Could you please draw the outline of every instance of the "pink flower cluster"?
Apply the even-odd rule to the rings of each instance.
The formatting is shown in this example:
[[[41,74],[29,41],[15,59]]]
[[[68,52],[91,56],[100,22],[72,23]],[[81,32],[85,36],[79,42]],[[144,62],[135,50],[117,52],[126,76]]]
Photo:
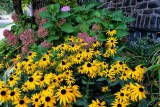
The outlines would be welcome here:
[[[12,14],[11,18],[12,18],[14,22],[18,22],[19,21],[18,16],[15,12],[14,14]]]
[[[24,45],[21,49],[22,53],[22,55],[27,53],[29,50],[28,49],[28,45]]]
[[[3,34],[4,36],[7,40],[7,44],[14,46],[18,44],[18,37],[15,36],[13,32],[6,29],[7,30],[4,30]]]
[[[41,26],[48,21],[46,20],[48,19],[42,19],[39,15],[39,13],[46,10],[46,7],[43,7],[43,8],[36,10],[35,9],[34,15],[36,19],[35,20],[36,23],[40,26]]]
[[[88,47],[90,47],[92,43],[93,43],[97,40],[96,39],[95,37],[90,37],[88,33],[78,33],[78,38],[81,38],[84,42],[88,43]]]
[[[39,26],[38,33],[38,37],[43,38],[47,36],[48,36],[49,32],[48,33],[48,29],[40,27]]]
[[[22,40],[22,44],[24,45],[28,45],[34,43],[35,42],[34,37],[34,33],[32,29],[27,29],[29,30],[25,30],[20,36],[20,40]]]
[[[68,12],[66,11],[70,11],[70,7],[68,6],[63,6],[61,9],[61,11]]]
[[[46,48],[50,48],[51,46],[51,44],[49,42],[48,44],[46,40],[44,40],[41,44],[42,46]]]

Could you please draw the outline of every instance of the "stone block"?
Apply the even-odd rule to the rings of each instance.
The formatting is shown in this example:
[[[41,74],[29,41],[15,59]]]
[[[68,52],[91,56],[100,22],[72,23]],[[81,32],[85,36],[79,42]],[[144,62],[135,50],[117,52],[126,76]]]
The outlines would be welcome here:
[[[153,10],[151,9],[146,9],[148,10],[143,10],[143,14],[152,14],[153,12]]]
[[[156,28],[156,23],[157,17],[156,16],[152,16],[151,19],[150,23],[150,27],[151,29]]]
[[[143,2],[145,3],[141,3],[136,6],[136,9],[143,9],[147,8],[147,2]]]
[[[124,0],[124,5],[122,6],[129,6],[130,4],[130,0]]]
[[[126,12],[131,12],[132,8],[133,7],[127,7],[126,10]]]
[[[137,27],[140,28],[141,17],[142,16],[138,15],[137,22]]]
[[[160,9],[155,9],[155,13],[158,14],[160,14]]]
[[[135,5],[136,4],[136,0],[132,0],[131,3],[131,5]]]
[[[143,2],[143,0],[137,0],[137,2]]]
[[[157,18],[157,23],[156,28],[159,29],[160,29],[160,17]]]
[[[148,15],[145,20],[144,28],[149,28],[150,21],[150,17]]]
[[[149,8],[155,8],[160,7],[160,1],[158,0],[154,0],[156,1],[149,2],[148,7]]]
[[[146,17],[145,15],[142,15],[141,22],[140,21],[140,26],[138,27],[143,28],[144,26],[144,25]]]

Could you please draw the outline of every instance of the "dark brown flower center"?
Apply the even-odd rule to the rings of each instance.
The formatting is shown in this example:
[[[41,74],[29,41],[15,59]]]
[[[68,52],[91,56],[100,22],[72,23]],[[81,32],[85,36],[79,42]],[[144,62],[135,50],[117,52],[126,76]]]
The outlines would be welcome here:
[[[4,96],[6,95],[6,91],[1,91],[1,95]]]
[[[30,82],[33,82],[33,78],[31,76],[29,79]]]
[[[62,65],[65,65],[66,64],[63,60],[62,63]]]
[[[25,104],[24,103],[24,100],[20,100],[19,103],[21,105]]]
[[[46,61],[46,58],[43,58],[43,61]]]
[[[142,92],[145,90],[143,88],[139,88],[139,91]]]
[[[86,52],[89,52],[89,49],[87,49]]]
[[[29,56],[33,55],[31,54],[33,53],[29,53]]]
[[[50,97],[46,97],[45,100],[47,102],[51,101],[50,100]]]
[[[41,80],[42,82],[44,79],[44,77],[42,77]]]
[[[126,76],[125,72],[123,75],[124,76]]]
[[[61,94],[66,94],[66,90],[64,88],[62,91],[61,89]]]
[[[13,77],[8,78],[10,79],[11,82],[13,79]]]
[[[122,105],[120,104],[118,104],[117,107],[122,107]]]
[[[14,96],[15,94],[15,92],[11,92],[10,95],[10,96]]]
[[[91,67],[91,64],[89,63],[88,62],[87,67]]]
[[[124,93],[119,94],[122,96],[124,96]]]
[[[112,43],[115,41],[111,40]]]
[[[38,102],[38,99],[36,97],[35,102]]]
[[[124,63],[120,62],[118,63],[121,65]]]

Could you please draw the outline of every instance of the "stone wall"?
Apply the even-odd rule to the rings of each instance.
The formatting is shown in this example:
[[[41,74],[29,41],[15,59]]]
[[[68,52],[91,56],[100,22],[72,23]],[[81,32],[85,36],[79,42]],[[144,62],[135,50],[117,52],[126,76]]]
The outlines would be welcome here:
[[[95,2],[99,1],[103,2],[103,4],[102,8],[108,8],[110,10],[123,10],[123,11],[126,16],[130,16],[135,18],[136,20],[136,21],[129,24],[130,29],[131,29],[130,33],[131,37],[129,39],[131,38],[132,41],[133,37],[137,38],[141,37],[148,36],[152,38],[157,40],[156,38],[160,37],[160,35],[156,33],[159,32],[160,32],[160,0],[95,0]],[[79,2],[88,2],[88,0],[79,0]]]

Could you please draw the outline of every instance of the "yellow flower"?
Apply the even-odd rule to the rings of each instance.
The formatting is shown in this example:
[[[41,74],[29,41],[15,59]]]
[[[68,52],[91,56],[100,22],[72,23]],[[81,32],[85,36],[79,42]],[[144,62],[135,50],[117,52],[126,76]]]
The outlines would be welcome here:
[[[40,107],[41,103],[41,101],[40,97],[41,99],[40,94],[36,94],[38,93],[34,94],[33,94],[31,98],[32,105],[34,105],[34,107]]]
[[[108,86],[104,86],[103,88],[102,86],[102,92],[107,92],[109,88]]]
[[[47,67],[50,63],[50,58],[45,56],[43,56],[38,62],[39,67],[43,68],[47,68]]]
[[[115,30],[107,30],[106,34],[110,36],[112,36],[116,34],[118,32]]]
[[[106,46],[109,47],[113,47],[111,46],[116,47],[117,42],[118,44],[118,39],[115,37],[109,37],[106,41]]]
[[[92,74],[92,73],[97,71],[97,68],[93,63],[89,62],[84,62],[86,63],[82,66],[85,73],[88,74],[88,73],[91,74]]]
[[[117,53],[117,48],[112,46],[113,47],[107,47],[109,48],[105,51],[108,53],[112,56]]]
[[[74,95],[69,91],[73,91],[70,89],[68,89],[65,85],[64,87],[60,87],[60,89],[58,89],[58,92],[56,92],[57,101],[60,101],[60,105],[66,105],[67,103],[71,103],[71,100],[72,102]]]
[[[25,95],[23,99],[18,99],[13,103],[17,105],[14,107],[28,107],[29,102],[30,104],[30,99],[27,97]]]
[[[142,86],[137,83],[133,84],[131,84],[131,88],[130,86],[131,90],[131,100],[134,101],[142,100],[142,99],[147,97],[145,95],[146,93],[143,86]]]
[[[92,100],[92,103],[88,106],[91,107],[107,107],[105,101],[100,102],[99,99],[95,99],[97,100]]]
[[[9,97],[8,99],[8,92],[9,94],[8,88],[1,88],[0,91],[0,100],[2,103],[8,101]]]
[[[53,105],[56,103],[56,99],[53,95],[53,93],[49,93],[51,94],[45,94],[44,97],[43,95],[41,99],[42,103],[43,105],[44,103],[44,107],[57,107]]]
[[[20,77],[16,76],[10,76],[8,80],[8,83],[11,87],[17,84],[19,83],[16,81],[20,80]]]
[[[9,90],[9,94],[8,92],[9,96],[9,100],[10,98],[13,102],[19,99],[21,94],[21,91],[17,88],[12,89],[14,90]]]
[[[76,79],[73,78],[73,77],[69,77],[65,79],[68,86],[70,86],[75,83]]]
[[[37,56],[37,53],[35,52],[29,52],[28,57],[26,58],[31,59],[32,59]]]
[[[115,99],[115,100],[112,104],[111,103],[112,107],[126,107],[130,104],[128,102],[124,102],[117,99]]]
[[[69,69],[71,67],[71,63],[64,59],[59,63],[59,64],[57,68],[59,69],[57,70],[61,70],[60,71]]]
[[[0,69],[4,68],[3,67],[3,62],[0,62]]]
[[[129,100],[129,98],[124,90],[119,90],[121,91],[114,94],[115,96],[116,94],[116,99],[117,99],[121,102],[128,102]]]

